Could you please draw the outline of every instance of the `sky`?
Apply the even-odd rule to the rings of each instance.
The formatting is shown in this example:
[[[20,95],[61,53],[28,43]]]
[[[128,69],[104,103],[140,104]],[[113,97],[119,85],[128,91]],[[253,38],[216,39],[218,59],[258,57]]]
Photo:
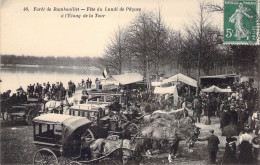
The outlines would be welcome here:
[[[183,31],[185,24],[189,24],[191,18],[195,17],[198,11],[199,4],[199,0],[18,0],[2,0],[1,13],[1,34],[0,36],[1,54],[44,56],[53,56],[57,57],[61,56],[80,57],[86,56],[95,57],[103,57],[105,49],[118,26],[127,26],[139,13],[139,11],[126,11],[126,8],[141,8],[141,11],[152,11],[157,14],[160,6],[161,15],[166,25],[178,31]],[[211,18],[214,24],[220,27],[223,26],[223,15],[219,14],[213,14]],[[79,11],[54,11],[54,8],[79,8]],[[124,8],[124,11],[105,11],[105,7],[109,8],[120,7]],[[68,14],[81,15],[81,17],[67,18]],[[83,18],[84,13],[87,15],[92,14],[94,18]],[[95,14],[106,15],[102,18],[95,18]],[[95,11],[87,11],[87,7],[95,8]],[[30,11],[23,11],[27,6]],[[101,7],[103,11],[96,11]],[[52,11],[47,11],[48,6]],[[46,8],[42,12],[40,8]]]

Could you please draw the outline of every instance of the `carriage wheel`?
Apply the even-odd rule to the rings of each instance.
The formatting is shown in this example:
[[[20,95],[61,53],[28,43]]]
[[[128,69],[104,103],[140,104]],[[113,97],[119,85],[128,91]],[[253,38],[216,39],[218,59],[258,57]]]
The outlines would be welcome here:
[[[38,150],[35,155],[33,159],[33,164],[36,165],[57,165],[59,164],[58,161],[57,157],[54,152],[48,149],[44,148],[39,150]]]
[[[82,137],[84,140],[86,144],[87,144],[92,141],[96,139],[95,138],[93,132],[89,129],[87,129],[85,133],[84,133]]]
[[[26,114],[25,120],[28,125],[32,125],[32,121],[34,117],[34,116],[32,111],[34,110],[30,110],[27,115]]]
[[[63,157],[59,157],[58,159],[59,165],[66,165],[70,164],[71,160],[69,158],[65,157],[61,156]]]
[[[138,134],[139,132],[139,127],[134,123],[130,123],[132,124],[127,125],[125,129],[131,132],[131,135],[134,136]]]

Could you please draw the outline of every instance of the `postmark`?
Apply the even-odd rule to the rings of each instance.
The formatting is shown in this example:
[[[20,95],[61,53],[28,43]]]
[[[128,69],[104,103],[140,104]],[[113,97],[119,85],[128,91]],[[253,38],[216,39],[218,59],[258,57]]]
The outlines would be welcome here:
[[[258,0],[224,0],[224,44],[234,44],[251,45],[259,44],[259,36],[258,17],[259,7]]]

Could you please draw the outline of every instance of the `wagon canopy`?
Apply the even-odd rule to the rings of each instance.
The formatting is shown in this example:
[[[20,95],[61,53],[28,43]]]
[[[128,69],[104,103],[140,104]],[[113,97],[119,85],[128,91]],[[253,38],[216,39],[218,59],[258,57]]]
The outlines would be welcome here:
[[[64,143],[66,140],[75,130],[84,126],[88,127],[89,126],[92,124],[92,121],[91,121],[85,117],[75,116],[65,115],[59,114],[55,114],[49,113],[51,114],[42,115],[37,117],[33,119],[34,122],[39,123],[47,124],[60,125],[62,126],[62,138]]]
[[[180,73],[178,74],[173,76],[167,79],[163,80],[162,84],[165,84],[171,82],[177,82],[179,81],[194,87],[197,87],[197,81],[187,76]]]

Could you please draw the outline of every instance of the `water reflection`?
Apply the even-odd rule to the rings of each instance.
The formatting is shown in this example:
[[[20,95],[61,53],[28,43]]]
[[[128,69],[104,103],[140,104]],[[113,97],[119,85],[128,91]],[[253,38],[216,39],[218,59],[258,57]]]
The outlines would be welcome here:
[[[58,68],[46,66],[44,67],[1,67],[0,76],[2,81],[0,84],[0,91],[3,92],[10,89],[14,93],[18,87],[22,86],[25,91],[27,89],[28,84],[44,83],[48,82],[52,83],[61,82],[67,87],[67,85],[68,81],[72,80],[74,83],[78,84],[83,78],[86,82],[87,77],[88,78],[92,79],[93,82],[97,78],[102,78],[102,74],[100,70],[93,70],[81,68],[80,69],[72,68]]]

